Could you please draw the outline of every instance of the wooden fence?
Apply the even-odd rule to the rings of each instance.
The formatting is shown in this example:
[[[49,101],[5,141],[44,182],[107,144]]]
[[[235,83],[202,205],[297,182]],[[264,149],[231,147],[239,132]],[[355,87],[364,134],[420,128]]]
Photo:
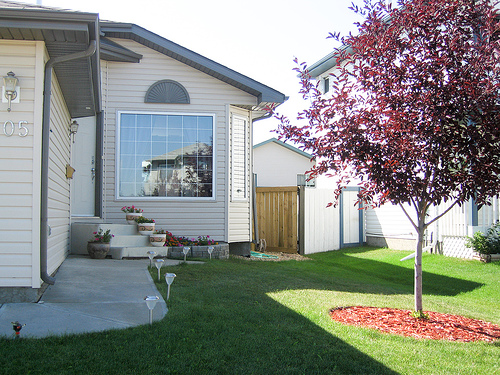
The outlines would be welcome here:
[[[256,198],[259,238],[266,241],[268,251],[295,253],[297,252],[298,234],[298,203],[297,187],[256,187]]]

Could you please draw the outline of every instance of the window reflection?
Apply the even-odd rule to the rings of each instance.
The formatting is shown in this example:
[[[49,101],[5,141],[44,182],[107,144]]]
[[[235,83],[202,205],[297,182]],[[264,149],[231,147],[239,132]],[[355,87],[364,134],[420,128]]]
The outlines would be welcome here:
[[[120,118],[119,197],[213,197],[213,116],[206,116],[155,114],[137,114],[121,113]]]

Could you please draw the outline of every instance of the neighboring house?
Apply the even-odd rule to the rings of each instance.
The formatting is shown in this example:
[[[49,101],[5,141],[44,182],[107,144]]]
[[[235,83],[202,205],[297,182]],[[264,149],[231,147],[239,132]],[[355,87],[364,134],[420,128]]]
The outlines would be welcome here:
[[[314,180],[307,181],[306,173],[316,164],[311,159],[311,155],[297,148],[283,142],[275,138],[272,138],[253,146],[253,156],[254,172],[257,176],[257,186],[262,187],[275,187],[305,185],[310,186],[314,186]]]
[[[12,71],[20,81],[9,112],[5,97],[0,104],[2,116],[0,132],[0,208],[0,300],[34,300],[43,282],[53,283],[52,276],[70,251],[71,224],[77,222],[124,223],[123,206],[137,205],[161,227],[181,236],[210,235],[214,240],[249,248],[252,235],[251,187],[252,163],[252,122],[266,114],[264,108],[285,102],[283,94],[134,24],[101,21],[97,14],[76,12],[0,0],[0,67],[4,75]],[[77,134],[70,135],[69,124],[76,119],[80,126]]]
[[[465,248],[465,236],[472,236],[474,232],[479,231],[485,232],[492,224],[500,220],[499,198],[495,197],[491,199],[492,205],[479,208],[471,201],[455,207],[427,230],[426,241],[428,245],[432,247],[432,251],[441,253],[445,255],[466,258],[473,258],[472,249]],[[364,218],[364,230],[365,242],[370,245],[383,246],[404,250],[414,250],[416,246],[417,233],[399,205],[386,204],[381,207],[373,209],[367,209]],[[338,62],[337,54],[332,52],[310,66],[309,73],[312,78],[320,82],[319,89],[323,94],[328,95]],[[431,209],[433,215],[443,211],[450,205],[447,203]],[[416,216],[413,207],[408,207],[407,211],[411,216]]]

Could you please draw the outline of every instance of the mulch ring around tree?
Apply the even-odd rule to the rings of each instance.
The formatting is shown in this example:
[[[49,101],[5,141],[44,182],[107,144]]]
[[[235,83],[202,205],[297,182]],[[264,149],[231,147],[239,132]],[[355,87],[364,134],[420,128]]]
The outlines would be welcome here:
[[[495,324],[479,320],[466,318],[461,316],[432,312],[425,312],[430,317],[427,319],[418,319],[413,317],[410,310],[403,310],[392,308],[362,307],[364,306],[353,306],[349,307],[340,307],[330,310],[330,315],[333,320],[346,324],[351,325],[376,329],[386,333],[396,334],[419,339],[426,339],[456,341],[468,342],[477,341],[483,341],[492,342],[500,338],[500,326]]]

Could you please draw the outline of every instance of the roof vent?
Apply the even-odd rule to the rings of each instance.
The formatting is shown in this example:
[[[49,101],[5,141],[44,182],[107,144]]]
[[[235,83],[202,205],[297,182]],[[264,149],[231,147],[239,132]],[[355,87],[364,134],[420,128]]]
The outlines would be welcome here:
[[[175,81],[171,80],[161,80],[151,85],[147,92],[145,96],[145,103],[155,103],[178,104],[190,104],[190,100],[189,95],[186,89],[179,83]]]

